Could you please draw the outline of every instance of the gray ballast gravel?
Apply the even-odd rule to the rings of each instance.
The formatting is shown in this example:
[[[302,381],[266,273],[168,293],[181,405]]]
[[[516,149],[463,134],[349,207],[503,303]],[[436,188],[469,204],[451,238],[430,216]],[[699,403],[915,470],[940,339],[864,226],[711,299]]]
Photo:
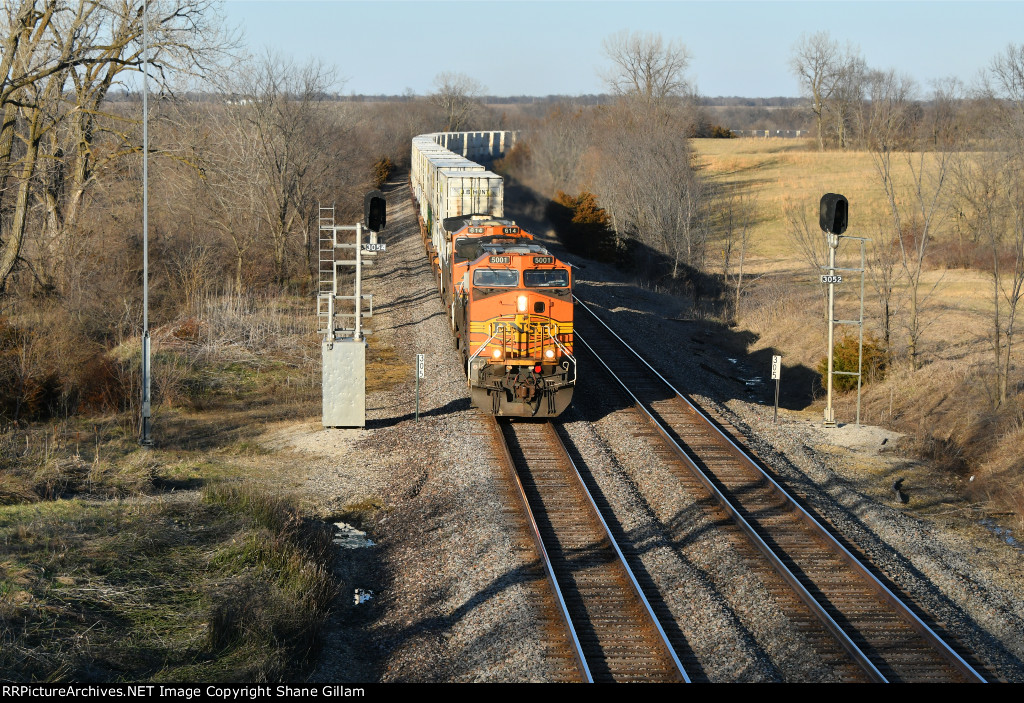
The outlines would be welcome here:
[[[501,467],[480,435],[483,427],[468,401],[467,389],[441,302],[424,253],[407,187],[403,184],[388,190],[389,223],[381,239],[388,244],[365,279],[364,291],[374,295],[373,344],[393,347],[409,369],[408,382],[386,391],[368,394],[366,430],[326,430],[311,427],[290,445],[334,460],[311,474],[307,490],[338,511],[362,500],[377,499],[383,506],[364,528],[376,543],[377,565],[365,587],[375,591],[372,602],[357,607],[372,614],[363,616],[347,604],[352,594],[343,594],[338,605],[352,617],[367,617],[365,646],[378,661],[377,672],[381,681],[557,681],[564,675],[545,654],[545,629],[550,629],[538,607],[538,582],[532,550],[524,549],[520,524],[509,517],[509,507],[517,505],[500,478]],[[349,651],[331,634],[316,676],[326,680],[344,673],[344,665],[332,659]],[[425,353],[425,378],[421,383],[420,420],[415,422],[414,356]]]
[[[310,423],[273,433],[266,439],[309,457],[308,493],[330,514],[367,500],[382,506],[363,527],[376,545],[349,561],[350,586],[374,591],[373,600],[355,607],[351,593],[342,594],[314,680],[362,676],[384,681],[550,681],[566,675],[546,652],[556,628],[545,617],[544,585],[537,578],[532,547],[525,543],[517,505],[502,479],[479,415],[470,409],[464,379],[404,185],[390,189],[386,253],[380,254],[365,287],[374,294],[374,344],[390,345],[409,368],[408,382],[367,396],[367,429],[324,431]],[[744,441],[783,482],[877,566],[880,572],[1001,678],[1024,682],[1024,555],[971,517],[949,485],[949,500],[959,506],[953,516],[893,502],[888,461],[905,475],[910,486],[942,483],[925,468],[878,449],[885,433],[827,434],[805,413],[785,413],[773,425],[763,386],[749,386],[736,370],[745,363],[738,335],[723,341],[713,324],[688,319],[685,302],[632,285],[616,270],[569,256],[576,269],[577,293],[687,395],[745,435]],[[676,620],[672,625],[699,664],[696,679],[714,681],[829,681],[846,677],[839,663],[826,661],[793,623],[794,611],[782,603],[774,582],[727,530],[720,529],[699,496],[682,489],[645,440],[631,433],[606,406],[612,393],[593,384],[594,375],[581,368],[579,388],[561,426],[590,483],[612,507],[612,530],[626,541]],[[420,421],[414,423],[414,354],[426,354]],[[507,216],[522,218],[506,193]]]

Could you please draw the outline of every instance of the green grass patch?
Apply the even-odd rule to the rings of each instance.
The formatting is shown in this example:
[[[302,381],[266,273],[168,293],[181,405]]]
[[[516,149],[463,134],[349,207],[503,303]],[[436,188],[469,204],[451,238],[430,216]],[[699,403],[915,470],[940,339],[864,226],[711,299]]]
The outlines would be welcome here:
[[[0,670],[15,681],[176,681],[199,680],[234,681],[274,680],[295,677],[316,647],[319,631],[336,588],[329,569],[333,552],[329,527],[300,518],[291,501],[262,493],[259,488],[213,485],[199,495],[186,493],[173,500],[102,501],[63,500],[0,507]]]

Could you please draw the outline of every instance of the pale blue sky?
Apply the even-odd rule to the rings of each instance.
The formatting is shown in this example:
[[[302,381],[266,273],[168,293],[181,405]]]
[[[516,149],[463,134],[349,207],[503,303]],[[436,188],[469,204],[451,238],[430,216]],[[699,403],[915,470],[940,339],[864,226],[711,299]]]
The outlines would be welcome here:
[[[803,32],[828,30],[833,38],[858,45],[870,67],[905,71],[927,87],[933,80],[954,75],[969,83],[1009,42],[1024,43],[1024,2],[687,2],[677,1],[547,2],[520,0],[465,0],[458,2],[303,0],[228,0],[224,7],[230,24],[241,27],[251,50],[269,48],[303,62],[314,56],[336,67],[346,80],[341,93],[399,94],[410,88],[419,95],[430,91],[433,78],[441,71],[459,71],[474,77],[493,95],[585,94],[605,91],[597,72],[608,63],[601,55],[601,39],[621,29],[660,32],[664,38],[684,42],[694,57],[688,74],[702,94],[759,97],[800,94],[787,63],[793,46]]]

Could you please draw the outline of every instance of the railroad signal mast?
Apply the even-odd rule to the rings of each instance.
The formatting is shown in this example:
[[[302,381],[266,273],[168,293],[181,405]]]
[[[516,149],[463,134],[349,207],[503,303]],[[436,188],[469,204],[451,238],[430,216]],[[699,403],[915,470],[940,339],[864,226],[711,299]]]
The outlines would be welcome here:
[[[317,298],[317,317],[318,333],[322,338],[322,423],[324,427],[365,427],[366,332],[362,321],[373,316],[372,294],[362,293],[362,267],[372,265],[377,252],[386,251],[386,245],[378,240],[378,233],[386,225],[386,202],[382,192],[375,190],[366,194],[364,201],[364,221],[353,225],[336,225],[334,221],[334,206],[319,206],[319,283]],[[339,295],[340,273],[354,270],[351,294]],[[351,231],[355,235],[351,241],[343,241]],[[351,253],[339,256],[339,252]],[[339,318],[345,322],[339,326]],[[369,306],[364,309],[364,300]]]
[[[829,264],[823,268],[828,269],[828,274],[823,274],[819,280],[828,285],[828,340],[827,363],[827,401],[824,413],[824,427],[837,427],[832,402],[834,375],[857,376],[857,400],[856,425],[860,426],[863,337],[865,273],[866,267],[866,255],[865,246],[868,239],[843,235],[848,226],[848,200],[841,194],[827,193],[821,197],[819,221],[820,227],[825,234],[829,250]],[[857,325],[859,330],[858,365],[858,372],[840,371],[834,370],[834,328],[836,324]],[[842,274],[836,272],[859,272],[861,285],[860,290],[860,311],[858,320],[835,319],[835,286],[843,281]],[[852,239],[860,242],[861,264],[859,268],[842,268],[836,266],[836,253],[841,239]]]

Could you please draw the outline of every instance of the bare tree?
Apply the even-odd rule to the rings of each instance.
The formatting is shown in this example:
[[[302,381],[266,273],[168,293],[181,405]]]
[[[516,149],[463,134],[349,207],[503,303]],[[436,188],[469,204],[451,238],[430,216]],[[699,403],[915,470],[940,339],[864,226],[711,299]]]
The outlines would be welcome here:
[[[234,290],[237,294],[245,290],[244,269],[247,261],[252,261],[256,243],[267,234],[267,225],[262,213],[260,203],[266,192],[260,178],[260,159],[258,146],[251,134],[246,134],[237,116],[229,114],[231,106],[212,104],[196,112],[194,119],[204,125],[202,130],[197,128],[194,138],[198,161],[203,174],[202,186],[189,193],[184,188],[179,191],[183,202],[198,201],[205,205],[206,222],[227,241],[232,264]]]
[[[604,80],[615,95],[637,101],[648,107],[664,104],[668,100],[686,96],[691,90],[684,76],[692,57],[685,44],[674,40],[666,42],[658,33],[631,32],[624,30],[606,38],[603,42],[603,53],[613,64],[611,70],[603,75]]]
[[[904,272],[900,264],[899,247],[888,228],[880,224],[876,236],[869,249],[866,275],[875,291],[879,307],[879,318],[884,348],[886,364],[890,364],[893,356],[892,347],[892,333],[894,321],[901,308],[901,299],[898,294],[900,283]]]
[[[445,131],[458,131],[465,128],[475,112],[480,106],[480,98],[484,91],[484,86],[476,80],[465,74],[454,72],[442,72],[435,77],[433,84],[435,90],[430,96],[430,100],[443,111],[446,122]]]
[[[900,264],[907,284],[908,306],[907,320],[908,350],[912,369],[917,370],[920,365],[920,342],[924,327],[921,314],[923,305],[935,287],[926,292],[922,290],[922,278],[926,253],[946,213],[944,198],[947,194],[948,180],[954,156],[960,145],[955,141],[961,133],[949,124],[934,132],[944,137],[931,151],[904,152],[897,158],[906,165],[909,175],[909,185],[903,185],[893,172],[894,152],[885,147],[871,152],[873,163],[886,197],[890,218],[889,230],[898,247]],[[936,102],[953,99],[938,87],[933,98]]]
[[[989,153],[977,155],[957,172],[957,193],[961,196],[963,217],[981,231],[991,256],[993,315],[991,337],[996,384],[993,402],[996,409],[1007,401],[1017,315],[1024,291],[1024,190],[1024,45],[1011,45],[993,59],[983,85],[983,95],[989,107],[992,143],[995,148]]]
[[[0,291],[4,287],[21,254],[28,220],[32,178],[36,170],[41,142],[58,121],[52,107],[61,95],[67,72],[75,60],[77,47],[74,34],[62,36],[56,35],[53,30],[54,15],[62,9],[57,2],[44,3],[42,11],[37,10],[35,2],[23,2],[10,25],[10,31],[20,39],[16,42],[8,42],[13,54],[5,57],[8,71],[2,93],[4,121],[0,138],[0,179],[0,197],[6,196],[6,179],[13,174],[18,182],[11,209],[13,213],[10,226],[0,223],[5,236],[0,254]],[[12,163],[13,141],[16,136],[23,144],[18,159]],[[75,19],[77,23],[84,20],[90,10],[80,3]]]
[[[538,177],[540,187],[546,192],[569,191],[578,181],[584,156],[590,145],[591,135],[591,124],[581,109],[558,106],[529,134],[532,172]]]
[[[836,135],[837,146],[842,149],[848,146],[851,139],[851,129],[855,123],[855,116],[864,99],[868,71],[864,59],[854,50],[848,49],[847,53],[840,57],[832,98],[827,104],[830,112]]]
[[[5,190],[6,180],[13,166],[11,159],[13,151],[15,127],[23,98],[18,97],[30,87],[54,73],[66,70],[67,66],[50,52],[51,47],[49,27],[58,5],[57,0],[51,0],[41,5],[37,0],[21,0],[19,4],[5,3],[4,8],[5,14],[0,20],[0,34],[3,38],[0,55],[0,106],[3,116],[0,125],[0,198]]]
[[[22,252],[33,181],[41,158],[47,163],[38,197],[45,211],[43,252],[53,253],[64,233],[77,219],[86,190],[94,181],[98,168],[139,149],[126,133],[132,121],[104,110],[103,103],[111,87],[119,82],[122,73],[141,70],[142,0],[56,0],[38,1],[24,0],[16,8],[7,4],[5,52],[0,64],[4,77],[0,100],[4,121],[0,131],[0,197],[5,197],[7,176],[17,174],[19,187],[9,208],[13,214],[10,225],[0,228],[5,237],[0,258],[0,289],[5,284]],[[179,71],[202,70],[216,41],[208,43],[217,24],[210,12],[214,0],[153,0],[148,15],[154,40],[152,54],[156,81],[163,84]],[[98,149],[97,140],[103,136],[117,139],[115,146]],[[14,163],[11,146],[15,137],[24,145]]]
[[[1002,369],[999,387],[999,398],[1001,403],[1005,403],[1008,396],[1009,378],[1013,357],[1012,353],[1017,321],[1017,316],[1024,294],[1024,184],[1019,170],[1015,170],[1011,188],[1007,192],[1007,200],[1010,210],[1009,225],[1006,238],[1006,243],[1010,250],[1012,263],[1005,277],[995,274],[1006,304],[1002,325],[1003,337],[1005,342],[1001,364],[997,362],[997,367]],[[996,322],[997,328],[999,324],[998,318]]]
[[[144,58],[149,58],[149,71],[162,95],[169,94],[173,81],[202,75],[217,58],[224,56],[232,47],[232,40],[222,31],[220,18],[212,12],[212,0],[167,0],[149,3],[149,57],[142,56],[142,17],[134,0],[121,0],[98,5],[97,14],[79,29],[81,43],[87,47],[103,47],[105,51],[88,50],[97,55],[69,70],[67,78],[70,89],[59,106],[61,127],[50,132],[39,197],[45,213],[38,267],[46,285],[56,287],[67,254],[69,233],[75,230],[89,188],[122,158],[141,152],[136,119],[104,104],[110,90],[122,82],[126,74],[139,71]],[[53,24],[62,35],[76,30],[60,15]],[[154,150],[165,157],[183,158],[166,148]]]
[[[597,138],[598,146],[590,177],[602,205],[608,212],[618,237],[635,240],[668,257],[671,264],[671,277],[678,278],[682,264],[698,268],[703,267],[709,228],[706,186],[695,171],[689,143],[679,136],[685,133],[686,118],[671,114],[635,112],[627,102],[608,111]]]
[[[868,149],[876,151],[887,150],[903,150],[911,147],[915,128],[920,116],[920,110],[916,98],[916,85],[912,78],[891,69],[887,71],[869,71],[866,77],[866,101],[862,102],[857,114],[858,127],[861,138]]]
[[[287,261],[291,244],[297,238],[307,236],[307,226],[317,199],[315,190],[335,161],[337,154],[332,153],[331,145],[342,130],[335,107],[323,99],[338,81],[332,71],[314,61],[300,67],[280,57],[268,55],[244,68],[224,92],[233,95],[224,111],[234,130],[230,141],[236,143],[253,170],[244,174],[236,174],[242,181],[232,186],[234,194],[245,192],[256,197],[251,203],[265,225],[271,240],[276,281],[282,285],[287,277]]]
[[[807,208],[796,203],[788,202],[784,206],[784,214],[789,224],[788,236],[794,247],[806,264],[812,276],[817,279],[828,264],[828,245],[826,239],[818,226],[818,222],[811,222],[807,215]],[[827,285],[819,284],[822,306],[822,313],[823,319],[828,320],[827,292]]]
[[[748,196],[740,195],[728,197],[720,207],[722,215],[722,231],[723,277],[733,291],[733,307],[732,316],[735,321],[740,318],[740,303],[743,289],[759,277],[745,280],[745,264],[746,252],[753,232],[754,216],[757,209],[756,200]],[[733,260],[734,256],[736,260],[735,273],[733,273]]]
[[[842,53],[838,43],[831,39],[828,32],[820,31],[809,35],[803,34],[792,49],[793,54],[790,60],[791,69],[798,79],[801,89],[811,100],[811,110],[815,117],[817,128],[819,150],[824,150],[824,125],[828,104],[832,99],[841,79],[843,67]]]

